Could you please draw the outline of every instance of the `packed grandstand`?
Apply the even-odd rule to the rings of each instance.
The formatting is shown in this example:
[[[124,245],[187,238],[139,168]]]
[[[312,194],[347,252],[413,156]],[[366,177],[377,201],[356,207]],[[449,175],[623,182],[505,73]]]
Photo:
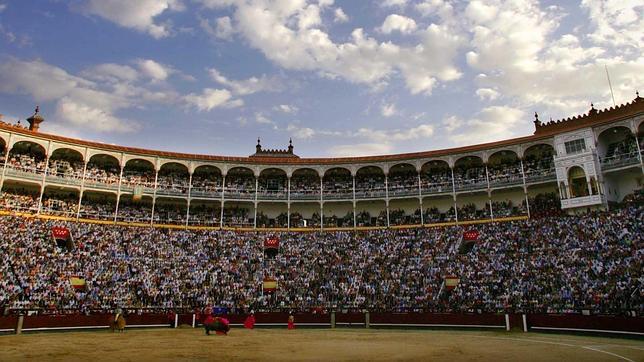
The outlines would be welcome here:
[[[644,100],[639,97],[627,105],[600,111],[593,108],[585,116],[543,124],[535,118],[535,135],[489,144],[412,154],[334,159],[309,159],[296,157],[292,143],[287,150],[264,150],[259,142],[251,157],[202,156],[134,149],[71,139],[37,132],[43,119],[37,112],[30,119],[31,129],[0,123],[0,210],[0,252],[6,259],[0,266],[0,305],[6,313],[23,310],[86,311],[125,308],[189,309],[212,305],[231,310],[268,309],[295,310],[362,309],[386,311],[415,310],[457,312],[560,312],[640,315],[644,313],[642,164]],[[279,246],[268,253],[265,240],[278,240]]]

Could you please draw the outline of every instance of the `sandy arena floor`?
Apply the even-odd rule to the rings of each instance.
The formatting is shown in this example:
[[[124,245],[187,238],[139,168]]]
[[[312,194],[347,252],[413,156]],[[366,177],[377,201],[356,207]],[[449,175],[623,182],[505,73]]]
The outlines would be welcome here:
[[[476,331],[426,331],[338,329],[334,330],[305,330],[266,329],[246,330],[234,327],[229,336],[206,336],[201,329],[159,329],[129,330],[123,334],[116,334],[106,331],[58,332],[0,336],[0,361],[36,360],[41,361],[61,361],[78,360],[96,362],[100,361],[205,360],[355,360],[484,361],[644,361],[644,341],[640,340],[513,332],[515,333]]]

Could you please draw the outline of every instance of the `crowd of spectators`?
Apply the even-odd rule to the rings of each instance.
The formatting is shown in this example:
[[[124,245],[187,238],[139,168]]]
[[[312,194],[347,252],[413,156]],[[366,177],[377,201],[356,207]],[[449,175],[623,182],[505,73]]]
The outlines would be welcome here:
[[[365,308],[391,311],[413,309],[436,311],[494,312],[499,311],[576,312],[586,309],[596,313],[644,313],[643,267],[644,247],[642,234],[644,206],[637,201],[621,208],[579,216],[556,215],[536,219],[462,227],[422,228],[357,231],[278,233],[176,230],[50,221],[5,216],[0,218],[0,252],[7,258],[0,266],[0,305],[8,308],[81,309],[161,307],[165,308],[200,307],[208,304],[229,308],[285,308],[303,310],[315,308]],[[60,247],[50,239],[53,225],[66,227],[71,231],[74,247],[70,249]],[[280,251],[272,259],[264,254],[263,239],[274,235],[280,239]],[[475,227],[480,235],[467,252],[463,252],[463,232]],[[262,293],[262,281],[267,277],[277,279],[278,287],[274,293]],[[74,289],[68,279],[73,276],[85,278],[85,289]],[[446,275],[460,280],[452,291],[444,286]]]

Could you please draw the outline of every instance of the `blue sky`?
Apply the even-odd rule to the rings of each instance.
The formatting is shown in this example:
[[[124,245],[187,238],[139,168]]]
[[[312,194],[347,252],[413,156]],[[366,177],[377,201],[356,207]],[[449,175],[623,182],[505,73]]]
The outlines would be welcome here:
[[[533,1],[529,0],[498,1],[388,0],[375,1],[305,0],[0,0],[0,111],[9,122],[28,117],[37,103],[46,119],[42,131],[115,144],[183,152],[243,156],[252,153],[258,135],[266,148],[285,147],[292,136],[297,154],[304,157],[368,155],[418,151],[480,143],[531,134],[534,110],[544,121],[586,112],[593,101],[598,108],[612,105],[604,67],[609,69],[617,104],[632,100],[636,89],[644,90],[644,0]]]

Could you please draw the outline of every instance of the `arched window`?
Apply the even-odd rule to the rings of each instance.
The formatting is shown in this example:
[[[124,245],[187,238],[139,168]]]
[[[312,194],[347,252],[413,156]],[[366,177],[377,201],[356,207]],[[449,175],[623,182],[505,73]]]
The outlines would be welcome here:
[[[588,184],[587,184],[585,172],[583,168],[578,166],[574,166],[568,170],[568,182],[570,190],[570,198],[589,196]]]

